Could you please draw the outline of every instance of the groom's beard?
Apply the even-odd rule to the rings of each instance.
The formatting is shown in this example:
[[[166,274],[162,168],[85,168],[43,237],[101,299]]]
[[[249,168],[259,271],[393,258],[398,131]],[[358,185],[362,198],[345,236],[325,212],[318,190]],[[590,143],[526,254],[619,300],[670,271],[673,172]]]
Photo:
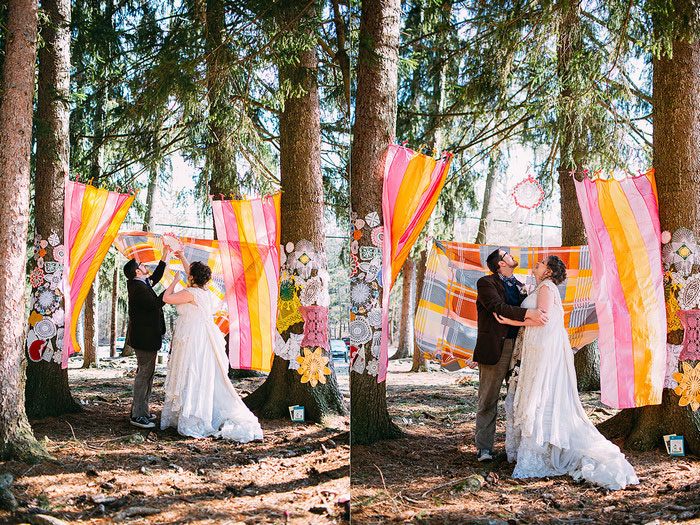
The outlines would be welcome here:
[[[509,268],[514,269],[518,267],[519,263],[518,259],[517,259],[513,257],[512,256],[513,262],[511,265],[509,265],[508,264]]]

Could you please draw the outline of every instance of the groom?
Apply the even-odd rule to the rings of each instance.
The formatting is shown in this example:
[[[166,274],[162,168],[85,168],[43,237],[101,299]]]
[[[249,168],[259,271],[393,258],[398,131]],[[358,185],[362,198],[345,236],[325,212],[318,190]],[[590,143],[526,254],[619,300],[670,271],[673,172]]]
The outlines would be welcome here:
[[[124,265],[123,270],[127,279],[129,326],[127,344],[134,348],[137,359],[137,369],[134,381],[133,398],[130,420],[132,425],[142,428],[155,428],[155,416],[150,414],[149,405],[157,354],[162,344],[162,337],[165,332],[165,324],[163,312],[163,293],[156,295],[152,288],[163,276],[170,249],[166,244],[161,260],[151,276],[146,267],[134,259],[130,260]]]
[[[480,278],[477,282],[477,321],[478,329],[473,361],[478,364],[479,374],[478,406],[477,410],[475,440],[478,462],[492,460],[498,400],[501,387],[509,367],[514,344],[519,328],[501,324],[494,317],[494,312],[502,316],[516,321],[533,320],[536,324],[543,325],[547,320],[546,314],[539,310],[521,308],[520,305],[525,297],[521,283],[512,275],[519,262],[503,249],[494,250],[485,260],[492,274]]]

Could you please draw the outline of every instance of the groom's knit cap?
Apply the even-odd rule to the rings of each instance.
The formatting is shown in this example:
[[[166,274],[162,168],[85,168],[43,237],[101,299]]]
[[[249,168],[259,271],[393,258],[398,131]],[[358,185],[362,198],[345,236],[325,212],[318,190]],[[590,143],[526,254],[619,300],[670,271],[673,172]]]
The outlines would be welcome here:
[[[129,279],[133,279],[136,275],[136,270],[138,269],[139,263],[135,259],[131,259],[124,265],[123,270],[125,276]]]

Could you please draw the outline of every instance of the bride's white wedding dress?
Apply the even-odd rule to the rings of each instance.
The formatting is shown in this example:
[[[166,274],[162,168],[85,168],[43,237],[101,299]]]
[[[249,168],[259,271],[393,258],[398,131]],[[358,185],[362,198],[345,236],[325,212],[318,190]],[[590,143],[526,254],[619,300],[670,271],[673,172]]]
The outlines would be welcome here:
[[[506,449],[509,461],[517,461],[513,474],[514,478],[540,477],[569,474],[575,479],[584,479],[611,489],[621,489],[630,484],[638,484],[638,479],[632,467],[616,445],[607,440],[588,419],[579,399],[572,351],[564,324],[564,313],[558,289],[551,280],[545,280],[522,303],[523,308],[537,308],[537,293],[544,286],[549,287],[554,294],[554,304],[547,325],[521,328],[516,346],[520,345],[520,363],[517,380],[511,381],[506,401],[507,418]]]
[[[178,316],[172,342],[165,384],[165,400],[161,416],[161,429],[175,426],[181,435],[199,438],[212,436],[244,442],[263,438],[262,430],[256,417],[243,402],[228,378],[228,361],[225,351],[225,339],[213,320],[213,302],[210,292],[190,286],[189,290],[197,305],[189,303],[176,305]]]

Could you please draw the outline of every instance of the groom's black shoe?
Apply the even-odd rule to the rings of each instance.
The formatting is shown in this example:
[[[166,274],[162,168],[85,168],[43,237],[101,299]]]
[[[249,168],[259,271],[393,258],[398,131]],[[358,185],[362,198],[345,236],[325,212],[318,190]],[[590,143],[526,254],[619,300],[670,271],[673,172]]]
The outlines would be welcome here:
[[[130,423],[135,426],[142,428],[146,428],[147,429],[155,427],[155,423],[144,416],[140,416],[135,418],[134,417],[130,418]]]
[[[493,455],[491,451],[487,449],[479,449],[477,455],[477,461],[481,462],[494,460],[493,459]]]

